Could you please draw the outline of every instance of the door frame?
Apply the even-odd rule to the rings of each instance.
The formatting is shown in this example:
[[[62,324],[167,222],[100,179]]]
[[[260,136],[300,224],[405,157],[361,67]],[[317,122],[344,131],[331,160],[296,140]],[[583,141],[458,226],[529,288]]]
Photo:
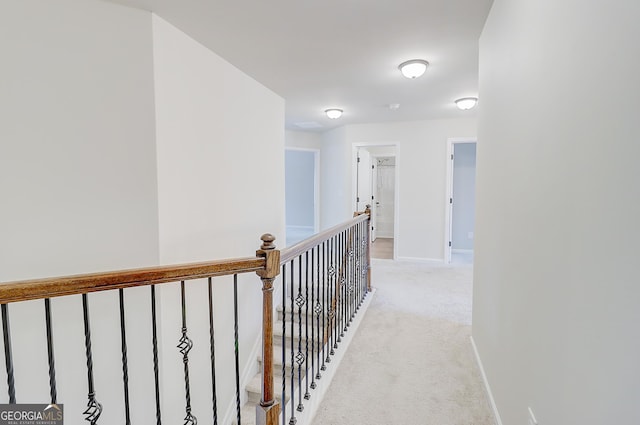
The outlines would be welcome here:
[[[451,263],[452,252],[451,241],[452,243],[453,220],[453,205],[451,201],[453,198],[453,174],[454,170],[453,163],[454,144],[475,143],[477,148],[477,137],[465,137],[463,138],[447,138],[447,157],[446,155],[447,168],[445,198],[445,222],[444,241],[443,245],[444,249],[444,261],[447,265]]]
[[[356,205],[357,175],[357,157],[359,148],[392,147],[395,149],[395,156],[396,160],[395,173],[394,204],[394,238],[393,261],[398,257],[399,235],[399,226],[400,204],[399,190],[400,186],[400,168],[401,164],[400,155],[400,142],[357,142],[352,144],[352,156],[351,160],[352,168],[352,187],[351,191],[352,201],[352,205]],[[372,213],[373,215],[375,206],[372,205]]]
[[[285,153],[287,150],[292,151],[299,151],[310,152],[314,154],[314,222],[314,233],[319,233],[320,225],[320,153],[320,149],[309,148],[289,147],[285,147]]]

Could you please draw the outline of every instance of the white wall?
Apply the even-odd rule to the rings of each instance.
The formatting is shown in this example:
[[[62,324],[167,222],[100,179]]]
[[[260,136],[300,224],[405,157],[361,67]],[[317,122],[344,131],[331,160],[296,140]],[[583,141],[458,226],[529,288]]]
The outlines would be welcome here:
[[[160,239],[160,257],[162,264],[250,255],[260,246],[259,237],[266,232],[273,233],[284,247],[284,100],[168,23],[154,15],[153,21],[156,100]],[[193,413],[203,419],[210,415],[211,405],[206,282],[196,282],[188,286],[190,335],[196,342],[190,355]],[[235,393],[233,358],[233,310],[231,281],[227,278],[215,280],[214,304],[216,328],[218,376],[218,399],[221,418]],[[184,400],[182,364],[174,347],[180,332],[179,287],[162,288],[163,336],[173,341],[164,354],[165,400]],[[242,301],[239,307],[241,372],[247,365],[257,364],[249,355],[259,335],[262,292],[260,280],[254,273],[240,278],[239,295]],[[163,419],[168,423],[179,423],[185,415],[183,403],[166,402]]]
[[[290,130],[285,130],[285,143],[286,147],[291,148],[320,149],[322,145],[322,135],[318,133]]]
[[[409,122],[351,125],[324,134],[322,153],[323,157],[322,178],[323,189],[322,206],[323,227],[338,223],[352,216],[354,185],[352,170],[353,146],[367,144],[397,144],[397,164],[396,168],[399,190],[396,212],[399,224],[397,246],[398,258],[444,259],[447,139],[457,137],[475,137],[477,121],[473,118],[463,118]]]
[[[0,207],[0,281],[80,273],[157,264],[159,254],[153,100],[151,14],[100,1],[77,0],[41,1],[3,1],[0,6]],[[85,423],[81,414],[86,407],[87,398],[81,301],[79,296],[52,300],[59,402],[65,404],[65,423],[73,425]],[[92,328],[97,398],[104,404],[103,423],[117,423],[123,420],[123,405],[117,294],[89,294],[93,319]],[[17,398],[18,402],[49,402],[43,301],[10,305]],[[126,294],[130,350],[145,355],[129,357],[133,408],[131,421],[141,423],[153,406],[153,377],[147,354],[150,335],[148,291],[130,290]],[[116,320],[96,320],[102,313],[111,315]],[[9,402],[4,384],[0,402]],[[7,383],[3,366],[0,381]]]
[[[640,179],[639,108],[635,94],[640,93],[640,58],[635,54],[640,33],[640,2],[629,0],[594,2],[539,0],[495,0],[480,41],[480,92],[477,197],[476,251],[474,273],[473,335],[504,425],[527,423],[527,406],[532,408],[540,424],[640,424],[637,400],[640,389],[640,340],[638,333],[640,294],[637,264],[640,206]]]
[[[475,187],[476,165],[476,143],[454,143],[453,180],[453,196],[452,225],[452,249],[473,250],[473,237],[468,235],[474,233],[475,211]]]

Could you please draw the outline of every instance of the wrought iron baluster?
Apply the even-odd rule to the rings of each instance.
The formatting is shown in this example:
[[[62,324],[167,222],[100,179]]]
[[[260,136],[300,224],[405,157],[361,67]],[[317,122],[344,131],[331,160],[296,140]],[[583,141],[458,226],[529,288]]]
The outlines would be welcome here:
[[[213,420],[213,424],[217,425],[217,402],[216,379],[215,356],[214,322],[213,305],[213,297],[212,278],[208,277],[208,292],[209,314],[210,336],[210,358],[211,366],[212,388],[212,400]]]
[[[282,317],[282,386],[282,393],[281,397],[282,403],[282,424],[284,425],[286,420],[286,374],[285,370],[286,360],[286,286],[286,264],[282,264],[282,270]]]
[[[311,298],[312,316],[311,318],[307,317],[307,320],[311,319],[311,382],[310,386],[313,390],[316,388],[315,379],[315,334],[314,330],[315,326],[315,312],[316,310],[315,297],[315,248],[314,246],[311,250]]]
[[[294,339],[294,327],[295,323],[294,316],[294,287],[295,283],[294,266],[294,259],[292,259],[290,263],[291,278],[290,297],[290,310],[289,314],[291,325],[291,350],[290,348],[291,355],[290,368],[291,366],[290,378],[291,386],[290,384],[291,400],[291,418],[289,422],[290,425],[295,425],[297,421],[295,417],[295,385],[294,381],[295,377],[295,368]],[[283,363],[283,375],[286,370],[286,363]],[[283,307],[284,313],[285,319],[287,316],[285,307]]]
[[[235,368],[236,390],[236,402],[237,424],[240,425],[241,423],[240,389],[239,368],[239,347],[238,324],[238,304],[237,283],[238,275],[234,273],[234,336],[235,358]]]
[[[57,395],[55,367],[55,362],[53,342],[53,337],[51,313],[50,299],[46,298],[44,301],[45,309],[45,319],[47,339],[48,363],[49,374],[50,396],[51,404],[57,404]]]
[[[315,258],[316,262],[316,303],[314,308],[314,312],[316,317],[316,332],[315,339],[312,334],[312,340],[315,344],[317,338],[317,342],[315,345],[316,373],[314,380],[312,382],[312,388],[316,388],[317,385],[315,379],[319,380],[321,377],[320,369],[321,365],[320,362],[321,344],[322,344],[320,332],[320,318],[323,310],[321,294],[320,268],[321,262],[321,257],[320,244],[314,248],[316,252]]]
[[[338,237],[337,235],[332,238],[332,243],[333,247],[331,255],[332,259],[332,269],[333,275],[331,279],[331,318],[330,322],[331,326],[331,337],[332,343],[330,351],[330,355],[334,355],[337,348],[337,331],[338,309],[338,293],[337,289],[338,275]],[[330,362],[330,357],[328,357],[326,362]]]
[[[88,400],[87,409],[83,412],[86,421],[90,422],[91,425],[95,425],[102,412],[102,405],[96,400],[95,395],[93,372],[92,349],[89,316],[89,310],[87,294],[82,294],[83,314],[84,323],[85,343],[88,385]]]
[[[181,302],[182,324],[182,335],[177,346],[180,352],[183,356],[185,387],[185,412],[184,425],[197,425],[197,418],[191,414],[191,408],[190,383],[189,378],[188,355],[193,346],[192,340],[188,337],[187,332],[186,307],[185,286],[185,282],[181,280]]]
[[[327,300],[327,276],[326,269],[327,265],[326,261],[327,247],[327,243],[326,241],[322,243],[322,301],[323,305],[322,312],[322,359],[321,372],[326,370],[325,356],[329,354],[326,353],[327,338],[326,323],[326,311],[329,304]]]
[[[309,270],[309,250],[305,254],[305,322],[305,377],[306,391],[304,397],[305,401],[310,399],[309,386],[309,378],[308,374],[309,358]]]
[[[119,302],[120,316],[121,338],[122,365],[124,393],[125,413],[125,421],[126,425],[131,425],[130,416],[129,393],[128,365],[125,320],[124,293],[124,289],[119,289]]]
[[[303,396],[302,393],[302,375],[301,371],[305,358],[302,352],[302,307],[305,303],[305,299],[302,294],[302,254],[298,258],[298,272],[299,278],[298,295],[296,299],[296,304],[298,307],[298,328],[299,332],[298,343],[298,352],[296,356],[296,362],[298,366],[298,397],[299,403],[297,407],[298,412],[302,412],[304,408],[302,401]]]
[[[339,259],[340,263],[339,270],[338,293],[339,307],[338,317],[339,317],[338,323],[337,334],[337,341],[339,344],[342,340],[342,337],[344,337],[343,325],[344,313],[344,297],[343,293],[344,285],[345,260],[345,243],[344,232],[341,232],[339,239]]]
[[[156,297],[155,294],[155,285],[151,285],[150,289],[151,295],[152,330],[152,345],[153,361],[154,379],[155,395],[156,417],[156,425],[161,425],[162,421],[161,420],[160,391],[158,356],[157,331]]]
[[[8,305],[6,304],[1,304],[1,309],[3,329],[3,333],[5,354],[5,360],[7,376],[7,380],[9,400],[10,404],[16,404],[14,370],[13,366],[11,342],[9,318]]]

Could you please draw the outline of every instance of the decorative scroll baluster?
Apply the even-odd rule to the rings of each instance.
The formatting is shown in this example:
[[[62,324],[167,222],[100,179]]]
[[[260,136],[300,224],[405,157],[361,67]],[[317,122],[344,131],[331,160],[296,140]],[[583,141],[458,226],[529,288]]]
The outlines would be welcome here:
[[[46,298],[44,301],[45,307],[45,319],[47,339],[48,363],[49,374],[50,396],[51,404],[57,404],[57,390],[56,385],[55,362],[53,343],[53,337],[51,313],[50,299]]]
[[[152,347],[153,359],[154,381],[155,394],[156,416],[156,425],[161,425],[162,421],[161,420],[160,391],[159,375],[158,356],[157,331],[156,299],[155,292],[155,285],[150,286],[151,298],[152,326]]]
[[[299,279],[298,294],[296,300],[296,304],[298,307],[298,329],[299,333],[298,344],[298,352],[295,359],[298,366],[298,397],[299,403],[296,409],[300,412],[304,411],[304,406],[302,402],[302,372],[301,374],[302,365],[305,361],[304,353],[303,355],[302,350],[302,308],[306,301],[302,294],[302,256],[298,257]]]
[[[335,354],[335,349],[337,349],[337,330],[338,308],[337,286],[338,276],[337,256],[338,242],[338,237],[337,235],[332,238],[333,248],[331,252],[331,268],[330,293],[331,300],[330,319],[330,324],[332,345],[329,353],[331,356]],[[328,355],[327,362],[331,362],[331,359]]]
[[[308,374],[309,358],[309,271],[309,250],[305,254],[305,322],[305,375],[306,391],[304,397],[305,400],[309,400],[311,396],[309,392],[309,378]]]
[[[96,400],[95,395],[93,372],[92,349],[89,316],[89,310],[87,294],[82,294],[83,314],[84,322],[85,344],[87,364],[88,390],[88,400],[87,409],[82,413],[87,416],[84,419],[92,425],[96,424],[102,412],[102,405]]]
[[[214,325],[213,300],[212,277],[208,277],[208,291],[209,313],[210,337],[210,359],[211,365],[212,387],[212,398],[213,420],[213,424],[217,425],[217,393],[216,389],[215,354]]]
[[[286,393],[286,367],[285,369],[286,361],[286,298],[287,286],[286,263],[281,266],[282,272],[282,393],[281,397],[282,403],[282,425],[286,424],[286,411],[285,407]]]
[[[315,257],[316,261],[316,292],[317,296],[314,311],[316,318],[316,333],[315,338],[312,334],[312,343],[316,344],[312,351],[313,353],[315,349],[316,369],[316,373],[312,382],[312,388],[315,389],[317,385],[315,381],[321,379],[320,366],[321,344],[322,344],[320,332],[321,332],[320,322],[320,318],[323,311],[323,306],[321,301],[320,268],[321,263],[320,246],[316,246],[315,249],[316,253]]]
[[[3,333],[5,354],[5,360],[7,376],[7,380],[9,400],[10,404],[16,404],[15,389],[15,382],[13,365],[10,333],[9,314],[7,304],[2,304],[1,309],[3,329]]]
[[[126,425],[131,425],[130,416],[129,393],[128,365],[125,321],[124,294],[124,290],[119,288],[119,303],[120,315],[121,337],[122,366],[125,410],[125,421]]]
[[[312,316],[311,318],[307,317],[307,320],[311,320],[311,380],[310,389],[316,389],[315,378],[315,335],[314,331],[315,325],[315,317],[316,312],[315,295],[315,247],[311,249],[311,300]]]
[[[240,425],[241,423],[241,414],[240,391],[239,366],[239,353],[238,314],[238,305],[237,282],[237,274],[234,274],[234,341],[235,363],[236,396],[236,402],[237,424]]]
[[[329,355],[326,352],[327,341],[326,322],[326,314],[329,304],[327,300],[326,282],[327,276],[326,269],[327,265],[326,261],[327,245],[327,241],[322,243],[322,303],[323,301],[322,315],[322,364],[320,368],[321,372],[326,370],[325,355]]]
[[[294,317],[294,285],[295,281],[294,276],[294,259],[292,259],[290,263],[291,279],[290,304],[290,313],[289,313],[291,325],[291,359],[290,364],[291,370],[290,374],[291,410],[291,418],[289,422],[290,425],[295,425],[297,421],[295,417],[295,368],[294,339],[294,326],[295,322]],[[287,364],[283,364],[283,375],[286,370],[285,365]],[[285,318],[286,316],[286,308],[282,307],[285,312]]]
[[[191,414],[191,408],[190,383],[189,378],[188,355],[193,346],[193,342],[189,338],[187,334],[186,306],[185,287],[185,282],[181,280],[181,302],[182,324],[182,335],[177,346],[180,352],[183,356],[185,387],[185,412],[184,425],[197,425],[197,418]]]

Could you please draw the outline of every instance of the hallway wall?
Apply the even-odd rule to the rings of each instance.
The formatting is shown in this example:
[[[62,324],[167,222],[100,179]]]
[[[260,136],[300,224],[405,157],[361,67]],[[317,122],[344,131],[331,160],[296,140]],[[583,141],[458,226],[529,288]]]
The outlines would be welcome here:
[[[352,215],[354,207],[353,200],[355,181],[352,177],[352,167],[354,144],[397,144],[396,170],[399,188],[398,201],[395,212],[398,216],[399,232],[397,252],[398,258],[409,258],[443,260],[444,256],[447,143],[447,138],[460,137],[476,138],[476,118],[464,118],[407,122],[353,125],[342,127],[324,134],[322,149],[323,164],[322,171],[322,227],[326,228],[347,219]]]
[[[640,236],[640,169],[637,165],[640,110],[635,94],[640,93],[640,58],[635,54],[640,33],[640,2],[629,0],[592,2],[541,0],[495,0],[480,41],[480,84],[476,245],[473,317],[473,336],[504,425],[527,423],[529,406],[541,425],[579,424],[590,425],[640,423],[640,410],[636,407],[640,384],[638,324],[640,320],[637,256]]]

